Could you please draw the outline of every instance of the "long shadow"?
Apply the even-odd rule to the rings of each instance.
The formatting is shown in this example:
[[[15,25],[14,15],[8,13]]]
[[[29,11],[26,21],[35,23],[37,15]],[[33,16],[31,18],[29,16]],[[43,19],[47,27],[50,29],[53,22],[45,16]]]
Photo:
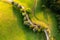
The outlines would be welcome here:
[[[23,24],[23,20],[22,11],[21,13],[20,9],[16,8],[13,6],[12,7],[14,15],[17,17],[17,22],[19,27],[22,28],[25,33],[27,37],[27,39],[25,40],[31,40],[32,37],[33,39],[36,40],[38,39],[39,40],[42,38],[44,40],[41,36],[44,35],[40,32],[38,35],[37,32],[34,32],[29,28],[30,27]],[[34,36],[32,36],[32,35],[33,35]],[[28,37],[29,36],[31,37]]]
[[[17,17],[17,22],[20,28],[23,28],[21,29],[25,30],[23,29],[28,30],[28,27],[25,27],[24,23],[23,25],[23,20],[22,11],[21,13],[20,9],[16,8],[14,6],[12,7],[14,15]]]

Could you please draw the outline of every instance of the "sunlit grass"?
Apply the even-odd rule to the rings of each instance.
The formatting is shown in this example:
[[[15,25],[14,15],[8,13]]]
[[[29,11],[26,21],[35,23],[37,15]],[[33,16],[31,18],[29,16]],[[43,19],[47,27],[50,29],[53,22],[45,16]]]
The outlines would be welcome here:
[[[42,40],[43,40],[43,37],[41,36],[45,36],[43,34],[39,34],[39,35],[33,32],[33,31],[26,27],[20,24],[18,24],[18,22],[21,23],[21,20],[18,21],[18,19],[23,19],[21,18],[20,17],[22,17],[18,15],[16,16],[15,15],[13,11],[12,5],[4,2],[0,2],[0,40],[37,40],[39,38],[39,40],[41,39]],[[51,28],[55,28],[56,24],[55,26],[55,21],[54,21],[55,19],[52,14],[52,18],[50,14],[47,15],[47,19],[45,17],[43,12],[45,11],[37,13],[36,12],[36,17],[40,20],[38,20],[34,17],[31,16],[32,23],[33,22],[34,22],[43,26],[46,27],[49,25],[49,29],[50,27],[52,30],[56,30]],[[26,8],[32,8],[33,4],[33,0],[26,0],[28,1],[24,0],[19,0],[21,1],[17,0],[13,0],[16,2],[22,5]],[[53,34],[52,35],[55,33],[52,31]],[[18,11],[16,14],[19,13]],[[19,16],[19,18],[17,17],[18,16]],[[48,21],[46,20],[48,19]],[[17,11],[17,10],[16,9],[16,11]]]
[[[0,40],[25,40],[25,36],[23,30],[20,28],[19,27],[17,23],[17,19],[14,15],[13,13],[12,6],[9,4],[2,2],[0,2]],[[22,35],[21,36],[21,34],[22,34]]]

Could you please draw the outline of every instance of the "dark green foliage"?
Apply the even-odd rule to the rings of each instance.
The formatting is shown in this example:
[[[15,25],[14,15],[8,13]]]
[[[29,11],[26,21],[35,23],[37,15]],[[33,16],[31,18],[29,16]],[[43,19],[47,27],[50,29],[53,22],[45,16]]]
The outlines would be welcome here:
[[[54,12],[58,13],[59,15],[60,11],[60,0],[46,0],[45,4],[46,6],[47,7],[53,11]]]

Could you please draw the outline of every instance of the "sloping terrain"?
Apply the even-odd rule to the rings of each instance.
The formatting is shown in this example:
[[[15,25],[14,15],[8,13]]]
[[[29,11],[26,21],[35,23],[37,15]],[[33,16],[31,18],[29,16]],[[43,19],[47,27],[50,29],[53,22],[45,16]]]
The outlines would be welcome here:
[[[34,32],[32,31],[34,30],[32,30],[28,27],[24,25],[23,24],[23,18],[20,12],[17,8],[13,8],[12,4],[9,4],[5,2],[0,1],[0,40],[45,40],[45,36],[44,32],[39,32],[41,33],[37,32],[38,33]],[[30,13],[30,17],[33,22],[39,23],[37,21],[41,22],[40,21],[46,22],[45,23],[50,25],[49,28],[51,28],[51,32],[52,36],[54,36],[55,39],[56,37],[56,40],[60,40],[59,39],[60,36],[57,37],[58,32],[57,34],[56,23],[55,16],[53,14],[53,12],[52,12],[47,9],[46,8],[46,12],[45,10],[41,10],[40,12],[39,8],[39,4],[37,7],[38,12],[37,10],[35,13],[35,16],[33,17],[31,16],[32,14],[31,15]],[[28,8],[32,8],[33,4],[32,6],[33,2],[32,0],[26,1],[27,0],[21,1],[23,0],[18,1],[20,0],[15,0],[15,2],[19,3],[25,7]],[[38,18],[34,21],[33,21],[35,18],[35,17]],[[47,14],[47,15],[46,16],[46,14]]]

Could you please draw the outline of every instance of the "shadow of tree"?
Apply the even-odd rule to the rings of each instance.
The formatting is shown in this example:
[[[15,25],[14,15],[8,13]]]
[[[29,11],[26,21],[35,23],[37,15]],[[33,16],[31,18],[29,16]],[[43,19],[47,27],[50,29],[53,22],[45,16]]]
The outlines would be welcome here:
[[[27,37],[26,36],[26,40],[41,40],[39,39],[44,40],[46,39],[43,37],[45,37],[43,32],[34,32],[29,28],[30,27],[23,24],[24,19],[23,21],[22,11],[21,13],[20,9],[16,8],[14,6],[12,7],[14,15],[17,17],[17,22],[20,28],[22,28]],[[42,33],[43,33],[43,34],[42,35]]]

